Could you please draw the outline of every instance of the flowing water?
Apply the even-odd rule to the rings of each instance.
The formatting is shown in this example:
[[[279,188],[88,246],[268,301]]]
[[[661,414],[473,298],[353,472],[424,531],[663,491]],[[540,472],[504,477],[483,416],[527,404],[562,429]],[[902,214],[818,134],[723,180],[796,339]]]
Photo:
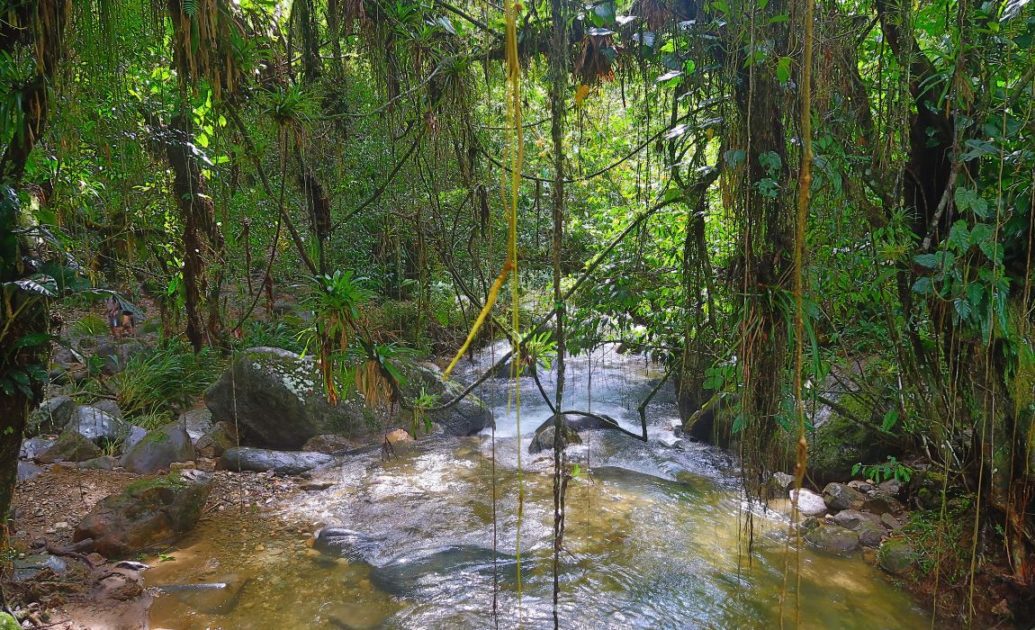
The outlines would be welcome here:
[[[177,551],[147,574],[150,585],[226,582],[237,586],[217,592],[178,592],[160,596],[151,612],[153,628],[479,628],[552,626],[552,455],[527,455],[531,432],[551,414],[528,377],[521,379],[521,438],[519,442],[511,382],[493,379],[478,390],[497,416],[497,432],[460,439],[429,439],[398,450],[397,457],[384,461],[378,453],[356,456],[315,476],[336,484],[325,491],[296,494],[258,514],[228,510],[205,520]],[[783,613],[790,627],[798,614],[804,628],[912,628],[930,624],[926,614],[872,566],[858,558],[831,557],[803,549],[795,553],[783,513],[754,506],[754,553],[746,552],[745,511],[732,459],[719,449],[677,439],[672,427],[679,422],[670,388],[664,388],[648,410],[649,443],[612,431],[583,432],[584,443],[567,449],[581,471],[566,490],[564,548],[560,560],[560,624],[569,628],[718,628],[775,627],[780,623],[781,593],[787,593]],[[567,408],[607,414],[639,434],[637,405],[659,376],[641,357],[619,355],[609,346],[569,363]],[[340,525],[355,531],[362,560],[335,558],[308,548],[309,525]],[[457,377],[470,379],[492,362],[494,346]],[[525,494],[519,539],[518,488]],[[795,566],[800,566],[800,597],[796,597]],[[544,387],[552,393],[553,375],[544,375]],[[521,566],[521,590],[517,578],[517,556]]]

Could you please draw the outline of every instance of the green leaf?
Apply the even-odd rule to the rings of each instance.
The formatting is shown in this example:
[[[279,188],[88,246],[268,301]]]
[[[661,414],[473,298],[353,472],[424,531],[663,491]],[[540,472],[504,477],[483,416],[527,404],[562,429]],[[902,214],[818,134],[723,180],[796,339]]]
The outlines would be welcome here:
[[[921,277],[915,281],[912,287],[913,292],[921,295],[925,295],[931,292],[932,288],[931,278],[926,277]]]
[[[791,77],[791,57],[780,57],[777,63],[776,72],[776,76],[779,82],[783,84],[788,83]]]
[[[914,257],[914,262],[923,267],[929,269],[933,269],[937,266],[939,259],[935,254],[921,254]]]

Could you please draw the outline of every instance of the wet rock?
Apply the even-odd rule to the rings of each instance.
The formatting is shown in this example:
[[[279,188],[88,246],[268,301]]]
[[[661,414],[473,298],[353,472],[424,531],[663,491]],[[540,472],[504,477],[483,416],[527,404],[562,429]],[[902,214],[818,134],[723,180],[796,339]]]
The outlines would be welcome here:
[[[53,445],[38,455],[36,459],[42,463],[69,462],[77,462],[92,459],[102,455],[101,449],[89,439],[78,433],[71,431],[66,431],[57,438]]]
[[[444,410],[428,412],[425,419],[441,426],[445,434],[456,436],[472,435],[492,426],[494,422],[492,412],[477,396],[468,395],[456,404]],[[445,381],[440,369],[433,364],[423,363],[412,365],[404,365],[405,381],[403,388],[404,396],[410,399],[416,398],[423,392],[436,397],[439,403],[445,403],[455,398],[464,388],[454,380]],[[400,423],[405,426],[413,421],[412,412],[407,410],[401,414]]]
[[[17,467],[17,474],[16,478],[17,482],[23,482],[34,478],[43,472],[43,468],[29,461],[19,461]]]
[[[317,452],[278,451],[247,447],[235,447],[225,451],[219,461],[219,468],[225,470],[271,471],[279,475],[296,475],[330,463],[336,460],[333,456]]]
[[[185,429],[192,441],[197,441],[214,427],[212,412],[207,408],[203,408],[193,409],[183,413],[177,418],[177,423]]]
[[[529,454],[536,454],[545,451],[553,452],[555,444],[556,427],[552,423],[539,428],[534,435],[529,445],[528,450]],[[561,449],[573,444],[581,444],[582,441],[578,433],[573,429],[566,425],[562,429]]]
[[[333,434],[317,435],[310,439],[303,445],[302,450],[307,452],[334,453],[351,450],[363,446],[360,441]]]
[[[794,490],[789,491],[792,501],[798,493],[798,509],[800,513],[806,516],[815,516],[823,514],[827,511],[827,507],[823,497],[807,489],[803,489],[799,492]]]
[[[40,437],[35,437],[23,441],[21,447],[19,454],[20,458],[28,460],[35,459],[38,455],[46,450],[54,444],[54,440]]]
[[[121,493],[108,496],[95,505],[74,531],[73,541],[93,539],[93,550],[111,558],[127,557],[143,550],[171,543],[192,529],[200,517],[212,485],[211,477],[197,471],[185,471],[164,476],[142,478],[132,483]]]
[[[115,400],[109,399],[101,399],[89,405],[94,408],[98,409],[119,420],[123,419],[123,415],[122,411]]]
[[[915,553],[909,542],[903,539],[888,539],[881,544],[877,555],[878,565],[885,571],[894,575],[904,575],[911,570],[915,562]]]
[[[882,493],[879,490],[867,498],[862,507],[863,510],[880,516],[887,513],[894,514],[902,514],[905,510],[905,506],[895,498],[889,495]]]
[[[114,568],[140,572],[150,569],[151,567],[145,563],[136,561],[124,560],[116,563]]]
[[[65,431],[76,432],[97,445],[111,444],[124,439],[130,434],[130,425],[96,408],[89,406],[80,406],[75,411],[66,426]]]
[[[238,435],[231,422],[221,421],[214,425],[195,442],[195,450],[199,456],[209,458],[219,458],[227,449],[238,446]]]
[[[316,532],[313,544],[313,548],[327,555],[355,562],[359,561],[370,562],[375,556],[383,542],[357,531],[341,527],[325,527]]]
[[[846,509],[835,514],[832,518],[833,522],[841,526],[851,530],[855,530],[859,528],[862,523],[867,522],[875,524],[879,523],[879,518],[875,515],[851,509]]]
[[[190,584],[179,584],[158,586],[157,591],[164,595],[170,595],[199,612],[209,614],[227,614],[233,611],[239,602],[244,588],[248,581],[236,575],[230,575],[217,582]]]
[[[171,423],[149,432],[142,440],[125,453],[121,461],[121,465],[131,472],[142,474],[148,474],[167,469],[172,463],[192,460],[195,454],[191,439],[188,434],[179,423]]]
[[[835,511],[851,509],[856,510],[862,507],[867,497],[862,493],[842,483],[828,483],[823,490],[823,498],[826,504],[831,510]]]
[[[788,491],[793,487],[795,479],[792,475],[781,472],[775,472],[770,480],[770,487],[777,496]]]
[[[81,469],[104,470],[114,470],[116,459],[110,456],[102,456],[96,458],[90,459],[79,463],[77,467]]]
[[[30,416],[26,430],[26,435],[33,436],[44,434],[58,433],[69,421],[77,405],[70,396],[57,396],[44,400]]]
[[[393,445],[404,442],[413,442],[413,437],[405,430],[400,428],[389,432],[385,438],[389,443]]]
[[[470,576],[491,578],[494,570],[494,563],[501,581],[513,582],[516,575],[516,557],[503,553],[494,554],[492,549],[473,546],[454,546],[431,550],[422,550],[413,554],[401,556],[382,566],[375,566],[370,575],[371,582],[382,591],[398,597],[436,596],[446,590],[464,591],[470,588]],[[526,570],[531,569],[531,563],[527,558],[523,565]]]
[[[33,579],[45,571],[49,571],[56,575],[64,574],[67,570],[67,562],[61,558],[47,553],[42,553],[14,559],[12,563],[12,578],[14,582],[24,582]]]
[[[804,539],[814,547],[824,552],[841,555],[849,554],[858,549],[860,544],[859,535],[855,532],[836,525],[829,525],[825,524],[805,532]]]

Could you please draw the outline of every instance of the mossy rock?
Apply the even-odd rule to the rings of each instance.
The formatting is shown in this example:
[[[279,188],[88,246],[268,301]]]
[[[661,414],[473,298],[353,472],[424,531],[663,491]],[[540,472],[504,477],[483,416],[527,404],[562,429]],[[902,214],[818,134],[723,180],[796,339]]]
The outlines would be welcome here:
[[[908,541],[902,538],[894,538],[884,541],[880,546],[877,553],[877,564],[885,571],[893,575],[901,576],[910,572],[916,564],[916,554],[914,549]]]
[[[121,465],[129,471],[140,474],[150,474],[169,467],[172,463],[193,460],[195,453],[190,437],[180,424],[174,422],[149,432],[146,436],[130,449],[122,458]]]
[[[828,409],[823,409],[816,427],[809,433],[809,445],[808,478],[818,485],[852,478],[852,469],[856,463],[884,462],[889,455],[901,455],[901,449],[894,446],[889,438],[894,437],[875,428],[843,417]],[[870,418],[872,414],[867,410],[860,408],[850,396],[844,396],[840,402],[848,412],[859,418]]]
[[[98,446],[82,435],[70,430],[65,430],[51,446],[37,456],[37,461],[43,463],[72,462],[86,461],[101,456],[102,452]]]

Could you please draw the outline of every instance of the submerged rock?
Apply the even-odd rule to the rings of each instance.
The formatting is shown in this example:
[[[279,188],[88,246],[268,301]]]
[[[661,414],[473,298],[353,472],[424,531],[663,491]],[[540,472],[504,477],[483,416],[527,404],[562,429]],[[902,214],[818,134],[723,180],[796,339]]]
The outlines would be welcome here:
[[[804,536],[805,540],[814,547],[824,552],[842,555],[850,553],[858,549],[860,542],[858,533],[836,525],[823,524],[807,531]]]
[[[326,527],[316,532],[313,547],[320,552],[330,556],[341,558],[354,562],[359,561],[370,562],[382,544],[382,541],[357,531],[342,527]]]
[[[83,461],[99,457],[102,453],[101,449],[93,442],[79,433],[70,430],[62,433],[52,445],[36,457],[37,461],[44,463],[53,463],[66,461],[73,462]]]
[[[374,585],[382,591],[398,597],[418,597],[425,593],[436,597],[447,584],[457,590],[470,588],[470,575],[491,578],[495,569],[502,581],[514,581],[516,577],[516,557],[503,553],[494,553],[492,549],[474,546],[453,546],[436,549],[425,550],[402,556],[372,570],[370,578]],[[523,567],[528,570],[531,564],[527,559]]]
[[[225,451],[219,461],[219,468],[225,470],[244,470],[261,472],[271,470],[276,474],[283,475],[296,475],[333,462],[335,458],[328,454],[312,452],[280,451],[247,447],[235,447]]]
[[[161,595],[170,595],[199,612],[210,614],[228,614],[237,606],[244,588],[249,580],[235,575],[230,575],[219,581],[205,583],[161,585],[155,588]]]
[[[145,437],[125,453],[120,464],[129,471],[140,474],[148,474],[166,469],[174,462],[190,461],[194,458],[195,452],[189,435],[179,423],[171,423],[147,433]]]
[[[162,476],[142,478],[127,486],[123,492],[109,496],[97,503],[77,527],[73,537],[74,542],[93,538],[93,550],[107,557],[126,557],[143,550],[171,543],[192,529],[200,517],[212,485],[211,477],[196,470]]]

